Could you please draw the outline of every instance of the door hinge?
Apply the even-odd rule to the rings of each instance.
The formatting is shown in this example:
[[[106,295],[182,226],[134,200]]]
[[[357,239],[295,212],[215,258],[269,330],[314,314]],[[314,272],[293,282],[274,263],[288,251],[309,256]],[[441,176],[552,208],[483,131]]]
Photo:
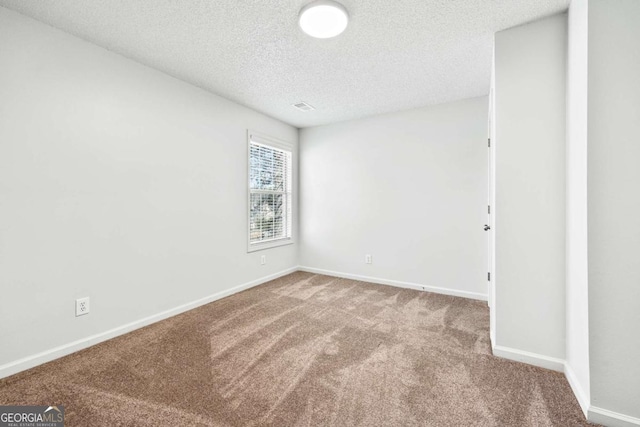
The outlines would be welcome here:
[[[492,139],[488,138],[488,147],[491,147],[490,142],[491,144],[491,140]]]
[[[492,213],[491,212],[490,209],[490,205],[488,205],[488,214]]]
[[[487,279],[489,282],[491,279],[490,272],[488,272]]]

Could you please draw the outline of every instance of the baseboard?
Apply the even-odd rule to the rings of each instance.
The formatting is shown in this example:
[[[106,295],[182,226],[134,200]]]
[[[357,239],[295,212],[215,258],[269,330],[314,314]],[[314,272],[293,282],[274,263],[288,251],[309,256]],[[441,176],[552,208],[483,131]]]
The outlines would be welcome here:
[[[640,418],[633,417],[593,406],[591,406],[588,411],[587,419],[591,422],[604,425],[608,427],[631,427],[640,426]]]
[[[303,266],[299,266],[298,270],[312,273],[325,275],[361,281],[398,287],[430,292],[447,295],[455,296],[483,301],[487,301],[487,295],[479,293],[449,289],[406,282],[352,274],[321,269]]]
[[[565,362],[564,360],[534,353],[496,345],[493,349],[494,356],[516,361],[560,372],[564,372]]]
[[[23,358],[0,366],[0,378],[6,377],[87,348],[94,345],[168,318],[239,292],[297,271],[297,266],[289,269],[242,284],[234,287],[176,307],[97,334]]]
[[[582,386],[578,381],[574,371],[569,364],[565,361],[564,368],[564,372],[568,382],[585,416],[588,417],[588,413],[590,404],[590,401]]]

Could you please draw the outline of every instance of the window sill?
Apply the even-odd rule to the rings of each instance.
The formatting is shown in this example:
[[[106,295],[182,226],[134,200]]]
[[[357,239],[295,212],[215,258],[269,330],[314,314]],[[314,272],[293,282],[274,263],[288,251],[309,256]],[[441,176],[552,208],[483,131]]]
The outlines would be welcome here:
[[[249,243],[247,251],[249,253],[272,248],[283,246],[290,245],[294,243],[293,239],[289,238],[281,239],[260,243],[250,244]]]

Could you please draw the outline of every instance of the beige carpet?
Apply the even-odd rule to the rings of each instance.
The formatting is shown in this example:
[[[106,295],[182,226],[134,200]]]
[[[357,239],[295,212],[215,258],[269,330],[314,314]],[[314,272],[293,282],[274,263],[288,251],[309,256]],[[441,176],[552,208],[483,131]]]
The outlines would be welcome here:
[[[65,406],[67,426],[324,426],[588,426],[562,374],[492,357],[488,335],[488,310],[484,302],[304,273],[296,273],[210,304],[17,375],[0,381],[0,404],[59,404]]]

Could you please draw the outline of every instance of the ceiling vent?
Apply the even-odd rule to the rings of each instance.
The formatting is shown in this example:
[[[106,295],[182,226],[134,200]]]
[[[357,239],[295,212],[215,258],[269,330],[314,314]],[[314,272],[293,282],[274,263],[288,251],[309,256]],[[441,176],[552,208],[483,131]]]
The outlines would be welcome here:
[[[315,108],[307,103],[305,102],[300,102],[292,105],[300,111],[306,112],[310,111],[315,110]]]

